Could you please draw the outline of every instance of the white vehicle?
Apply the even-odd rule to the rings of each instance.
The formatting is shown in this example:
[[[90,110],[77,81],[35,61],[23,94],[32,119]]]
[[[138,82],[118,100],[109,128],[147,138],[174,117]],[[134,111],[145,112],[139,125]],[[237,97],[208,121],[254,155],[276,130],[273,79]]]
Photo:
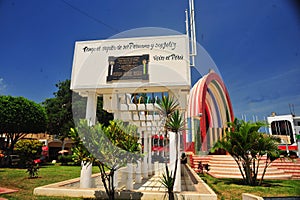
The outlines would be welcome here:
[[[266,117],[269,125],[269,132],[270,134],[278,137],[281,138],[281,144],[277,145],[280,150],[288,151],[286,152],[292,151],[297,152],[298,149],[297,144],[297,137],[299,137],[300,133],[300,116],[295,116],[291,114],[287,115],[279,115],[277,116],[274,112],[270,117]]]

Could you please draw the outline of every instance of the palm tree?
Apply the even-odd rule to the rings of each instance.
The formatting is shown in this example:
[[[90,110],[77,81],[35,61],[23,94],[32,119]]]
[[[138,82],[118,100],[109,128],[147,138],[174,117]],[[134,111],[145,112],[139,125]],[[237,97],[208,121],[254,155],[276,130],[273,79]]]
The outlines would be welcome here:
[[[161,100],[159,102],[157,107],[159,112],[163,117],[163,124],[165,133],[164,138],[167,138],[168,132],[168,130],[166,126],[167,122],[168,122],[171,115],[174,111],[178,109],[179,105],[180,104],[176,101],[175,101],[173,97],[167,96],[163,96]],[[166,142],[164,145],[167,145],[167,139]]]
[[[245,184],[250,185],[261,185],[264,176],[267,168],[275,159],[279,157],[279,152],[277,147],[278,141],[279,143],[281,139],[259,132],[259,130],[262,126],[266,126],[266,124],[262,122],[256,122],[252,123],[241,120],[236,119],[231,123],[229,123],[230,130],[226,132],[226,136],[219,140],[214,146],[211,151],[213,152],[218,149],[221,148],[225,150],[233,157],[237,164]],[[268,156],[265,162],[264,170],[261,178],[259,183],[257,180],[258,171],[261,159],[264,155]]]
[[[167,96],[163,96],[161,100],[158,105],[158,109],[160,113],[166,120],[170,118],[171,114],[178,109],[179,105],[180,104],[176,101],[175,101],[173,97]]]
[[[172,200],[174,199],[174,195],[173,190],[176,178],[178,163],[179,155],[178,148],[178,144],[179,132],[183,130],[185,126],[183,117],[179,110],[175,110],[170,116],[165,125],[166,130],[168,130],[174,133],[175,133],[176,154],[175,165],[174,173],[173,174],[171,170],[170,174],[169,171],[167,164],[166,167],[166,174],[163,174],[163,176],[161,180],[162,184],[168,189],[169,199]]]

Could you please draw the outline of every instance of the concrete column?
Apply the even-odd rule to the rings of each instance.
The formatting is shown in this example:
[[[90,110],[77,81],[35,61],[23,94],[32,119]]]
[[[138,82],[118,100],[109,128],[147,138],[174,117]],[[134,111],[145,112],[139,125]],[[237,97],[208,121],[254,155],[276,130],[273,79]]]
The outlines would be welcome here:
[[[177,147],[178,145],[178,149],[177,149],[179,153],[178,155],[178,159],[177,164],[178,165],[176,178],[174,186],[174,190],[177,191],[181,192],[181,166],[180,155],[181,157],[180,151],[180,147],[181,141],[179,133],[178,135],[178,139],[177,143],[178,141]]]
[[[89,92],[88,95],[87,99],[86,114],[86,119],[87,119],[90,126],[95,125],[96,121],[96,117],[97,103],[97,97],[96,92]]]
[[[172,132],[169,133],[170,137],[170,142],[169,146],[170,150],[170,168],[173,173],[174,173],[176,160],[176,134]],[[180,138],[178,135],[177,139],[178,138],[177,144],[178,148],[177,149],[178,153],[177,170],[175,182],[173,190],[179,192],[181,191],[181,174],[180,161],[179,156],[180,158],[179,152],[180,154]]]
[[[118,178],[119,170],[116,170],[114,173],[113,181],[114,183],[113,185],[116,189],[118,186]]]
[[[136,175],[135,176],[135,182],[137,183],[141,183],[142,181],[142,161],[140,158],[137,162],[135,170],[134,170]],[[140,135],[139,143],[142,143],[141,139],[142,135],[142,131],[139,130],[138,133],[139,131]]]
[[[90,163],[86,163],[82,162],[81,165],[80,183],[80,188],[91,188],[92,184],[91,183],[92,167],[92,164]]]
[[[136,174],[135,181],[137,183],[141,183],[142,182],[141,169],[141,162],[139,159],[137,162],[136,168],[135,172],[136,170]]]
[[[127,176],[126,189],[129,190],[133,190],[133,176],[132,171],[133,173],[133,168],[132,163],[128,163],[127,166]]]
[[[88,121],[88,123],[90,126],[95,125],[96,121],[96,117],[97,101],[97,96],[95,92],[89,92],[88,94],[86,110],[86,118]],[[83,161],[81,165],[80,184],[80,188],[91,188],[91,183],[92,167],[92,163],[88,163],[84,164]]]
[[[152,135],[150,132],[148,135],[148,153],[149,151],[148,156],[148,173],[149,175],[153,175],[154,169],[153,171],[152,158]]]
[[[147,137],[148,133],[146,132],[144,132],[144,154],[142,166],[142,174],[144,179],[148,178],[148,152],[149,154],[148,149],[148,135]]]

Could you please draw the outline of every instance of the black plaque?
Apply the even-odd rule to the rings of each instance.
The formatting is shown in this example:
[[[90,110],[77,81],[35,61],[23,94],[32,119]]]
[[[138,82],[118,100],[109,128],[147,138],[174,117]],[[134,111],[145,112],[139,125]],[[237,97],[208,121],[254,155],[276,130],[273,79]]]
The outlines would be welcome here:
[[[107,81],[120,80],[132,80],[130,79],[137,80],[135,79],[142,80],[149,80],[148,68],[149,58],[149,54],[143,54],[145,55],[129,56],[116,57],[110,56],[108,59],[108,72]]]

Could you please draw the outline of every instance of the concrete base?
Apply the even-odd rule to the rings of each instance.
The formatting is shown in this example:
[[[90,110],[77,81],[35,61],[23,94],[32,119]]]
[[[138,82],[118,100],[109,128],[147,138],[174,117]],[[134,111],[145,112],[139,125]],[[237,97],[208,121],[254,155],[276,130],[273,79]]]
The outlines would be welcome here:
[[[105,198],[107,197],[104,189],[101,183],[100,174],[94,174],[92,177],[92,188],[87,188],[83,189],[79,188],[79,178],[69,180],[35,188],[34,191],[34,195],[45,196],[59,196],[70,197],[93,198]],[[115,195],[116,199],[125,199],[160,200],[166,199],[167,197],[166,189],[162,185],[159,180],[160,180],[160,175],[156,175],[145,180],[141,183],[135,183],[132,191],[125,190],[125,186],[118,187]],[[197,200],[217,200],[217,196],[209,186],[205,184],[199,176],[187,165],[182,172],[183,177],[189,177],[182,182],[182,184],[186,184],[185,189],[186,190],[179,193],[175,193],[178,200],[182,199]]]
[[[243,193],[242,196],[242,200],[263,200],[263,198],[258,196],[247,193]]]

